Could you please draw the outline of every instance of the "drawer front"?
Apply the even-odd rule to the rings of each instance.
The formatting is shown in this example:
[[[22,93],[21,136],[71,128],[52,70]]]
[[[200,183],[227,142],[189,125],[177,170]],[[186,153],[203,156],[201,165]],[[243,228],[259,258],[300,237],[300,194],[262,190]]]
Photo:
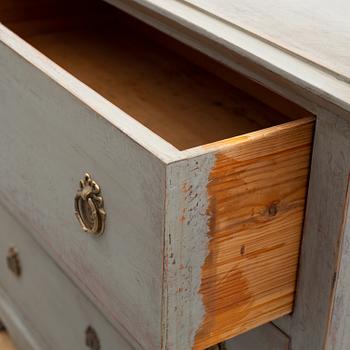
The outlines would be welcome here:
[[[167,319],[170,324],[167,341],[170,345],[180,341],[184,349],[194,340],[193,349],[202,350],[287,314],[293,311],[299,254],[306,198],[309,168],[314,123],[312,119],[306,119],[230,139],[202,149],[204,154],[183,162],[170,165],[167,179],[168,183],[166,234],[167,256],[165,260],[167,307]]]
[[[0,282],[1,296],[4,292],[8,297],[1,297],[1,303],[14,303],[13,313],[18,313],[18,318],[22,319],[31,333],[35,334],[39,345],[35,345],[35,349],[51,350],[62,349],[112,349],[129,350],[137,348],[128,344],[122,336],[118,334],[108,322],[92,305],[77,287],[70,281],[50,258],[37,244],[31,237],[4,209],[0,207],[1,232],[0,239]],[[14,340],[16,340],[16,334],[21,331],[9,319],[9,330],[13,335]],[[90,337],[90,342],[98,341],[101,347],[86,346],[87,337]],[[26,349],[20,342],[18,350]],[[4,308],[0,308],[0,318],[3,318],[2,312]],[[4,324],[9,316],[4,315]],[[12,306],[7,304],[7,308]],[[20,267],[20,271],[16,267]]]
[[[42,245],[102,310],[117,327],[126,328],[146,348],[156,349],[160,347],[161,302],[162,284],[163,213],[165,185],[165,167],[164,163],[109,122],[62,86],[3,43],[0,43],[0,117],[1,121],[0,140],[0,188],[1,196],[8,209],[20,220]],[[74,211],[74,199],[79,188],[79,180],[89,171],[101,187],[106,215],[104,235],[97,238],[84,232],[76,219]],[[32,60],[46,60],[41,54],[12,34],[23,46]],[[76,80],[52,63],[50,71],[64,76],[64,81],[68,84]],[[94,100],[103,99],[82,84],[76,88],[86,92]],[[121,111],[110,105],[115,120],[121,123]]]

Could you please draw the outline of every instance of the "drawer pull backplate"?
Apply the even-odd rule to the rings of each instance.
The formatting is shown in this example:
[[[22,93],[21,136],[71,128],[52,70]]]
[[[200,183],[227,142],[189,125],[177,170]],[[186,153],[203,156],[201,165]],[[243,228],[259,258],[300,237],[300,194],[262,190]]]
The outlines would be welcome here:
[[[75,214],[83,230],[94,235],[101,235],[104,230],[106,213],[104,209],[103,199],[101,193],[100,186],[96,182],[92,180],[90,175],[86,173],[83,178],[80,182],[80,186],[75,197]]]

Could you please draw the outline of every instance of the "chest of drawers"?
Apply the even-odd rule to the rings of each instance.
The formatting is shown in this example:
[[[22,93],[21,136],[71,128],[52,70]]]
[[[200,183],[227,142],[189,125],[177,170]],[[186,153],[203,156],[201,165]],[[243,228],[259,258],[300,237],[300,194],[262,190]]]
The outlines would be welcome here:
[[[187,45],[176,40],[179,27],[153,9],[121,2],[113,2],[124,11],[133,12],[131,16],[99,0],[70,3],[66,1],[34,1],[26,3],[18,0],[2,2],[0,6],[0,119],[0,194],[6,223],[0,238],[2,261],[11,247],[23,255],[23,270],[18,280],[7,274],[3,265],[0,282],[2,291],[45,342],[42,349],[84,349],[83,333],[95,319],[102,349],[205,349],[290,313],[293,309],[316,111],[296,98],[282,97],[245,74],[250,60],[236,52],[230,59],[246,68],[237,71],[221,60],[222,48],[214,58],[195,44]],[[37,294],[35,289],[42,282],[47,287]],[[249,75],[257,74],[257,66],[251,65]],[[59,328],[66,336],[59,339]]]

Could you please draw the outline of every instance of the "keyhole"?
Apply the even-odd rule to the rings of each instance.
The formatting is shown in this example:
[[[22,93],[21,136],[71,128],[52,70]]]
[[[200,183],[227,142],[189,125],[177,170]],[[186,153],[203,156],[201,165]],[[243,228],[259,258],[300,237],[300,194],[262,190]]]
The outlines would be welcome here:
[[[90,326],[88,327],[87,328],[85,333],[86,337],[86,345],[89,349],[94,350],[99,350],[101,349],[100,342],[99,338],[95,330],[95,329]]]

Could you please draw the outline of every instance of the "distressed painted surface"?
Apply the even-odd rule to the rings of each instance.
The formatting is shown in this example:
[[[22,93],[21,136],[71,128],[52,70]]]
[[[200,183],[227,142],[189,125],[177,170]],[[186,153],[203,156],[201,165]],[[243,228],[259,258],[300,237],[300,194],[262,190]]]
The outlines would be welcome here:
[[[304,292],[301,293],[300,299],[304,305],[310,305],[310,307],[304,309],[300,318],[296,312],[295,319],[295,324],[299,324],[294,328],[293,335],[297,344],[306,339],[305,346],[313,341],[315,346],[317,345],[319,340],[315,339],[321,334],[322,341],[323,341],[325,314],[323,311],[330,305],[327,303],[322,304],[327,298],[334,272],[332,269],[335,246],[335,242],[338,237],[330,238],[331,233],[335,230],[339,228],[338,221],[338,214],[334,215],[324,215],[324,213],[335,212],[332,205],[332,200],[335,199],[335,206],[339,208],[340,199],[344,193],[345,173],[344,169],[341,164],[346,157],[342,149],[343,145],[348,145],[346,140],[341,136],[338,144],[338,136],[344,134],[339,130],[342,126],[341,118],[339,118],[337,128],[339,128],[335,136],[327,129],[329,126],[325,127],[318,142],[322,144],[322,147],[317,148],[318,157],[313,183],[317,183],[320,175],[319,185],[313,189],[313,193],[319,192],[323,194],[314,196],[311,214],[317,214],[309,217],[311,221],[316,215],[317,219],[312,225],[311,223],[307,232],[312,232],[308,236],[304,257],[306,262],[302,265],[307,273],[303,274],[304,277],[312,276],[314,269],[321,272],[319,277],[322,281],[311,286],[312,288],[319,288],[321,291],[312,294],[316,296],[315,300],[310,300],[306,294],[309,293],[309,287],[302,281],[301,288]],[[270,79],[266,75],[262,78],[268,86],[272,81],[275,88],[281,87],[288,92],[287,96],[292,96],[293,100],[300,101],[305,105],[311,108],[315,111],[315,101],[323,101],[323,97],[317,96],[313,96],[309,89],[307,89],[308,85],[291,83],[287,84],[285,80],[281,79]],[[315,254],[319,252],[317,244],[320,241],[317,235],[319,231],[315,223],[317,221],[321,221],[321,235],[325,242],[323,246],[323,254],[316,258]],[[333,184],[332,189],[335,193],[334,198],[325,185],[327,181]],[[329,267],[325,262],[329,260],[324,258],[324,256],[332,258],[332,262]],[[298,72],[306,79],[310,79],[310,76],[305,77],[303,69]],[[330,199],[325,201],[325,193],[328,193]],[[330,151],[323,154],[328,148],[330,143]],[[327,250],[329,243],[332,248]],[[332,89],[330,85],[322,84]],[[325,139],[321,142],[321,136]],[[331,171],[325,171],[329,167]],[[324,202],[324,206],[318,204]],[[327,137],[331,133],[332,137]],[[305,100],[306,95],[309,99]],[[308,318],[309,314],[313,316]],[[305,349],[311,349],[309,346]],[[306,261],[313,262],[310,264]],[[318,287],[322,284],[322,288]],[[146,145],[149,147],[150,143]],[[310,258],[306,257],[308,254]],[[304,331],[308,329],[307,333]]]
[[[209,145],[207,154],[171,164],[167,167],[167,178],[164,280],[163,327],[163,349],[203,349],[290,312],[292,308],[303,217],[313,130],[313,117]]]
[[[298,286],[293,314],[274,322],[291,337],[291,350],[339,350],[330,344],[346,344],[347,336],[339,325],[339,320],[344,320],[342,311],[338,308],[332,309],[334,298],[337,294],[336,284],[341,285],[346,282],[339,273],[340,262],[348,257],[342,255],[341,245],[344,231],[343,227],[347,188],[350,169],[350,124],[346,118],[323,110],[319,110],[317,120],[308,195],[298,281]],[[342,288],[339,288],[340,296]]]
[[[210,12],[213,16],[218,16],[223,20],[245,29],[288,50],[322,66],[349,80],[350,76],[350,24],[349,20],[350,4],[347,0],[337,0],[333,2],[326,0],[269,0],[265,1],[249,0],[237,0],[233,1],[221,0],[184,0],[190,4],[196,6],[201,10]]]
[[[165,164],[158,158],[119,129],[115,127],[80,100],[4,44],[0,44],[0,118],[1,122],[0,137],[0,188],[1,196],[10,210],[27,225],[32,234],[60,265],[101,309],[115,326],[128,333],[131,340],[135,338],[145,348],[160,348],[160,335],[162,288],[162,265],[165,182]],[[106,231],[98,240],[83,232],[74,215],[74,197],[79,185],[79,180],[87,170],[101,187],[107,213]]]
[[[349,349],[350,341],[349,329],[350,325],[350,257],[350,209],[349,205],[350,195],[350,172],[344,208],[344,213],[340,241],[340,256],[338,260],[338,269],[335,282],[333,295],[334,299],[331,311],[329,332],[326,345],[326,349],[347,350]]]
[[[44,350],[42,342],[38,339],[39,335],[33,329],[29,330],[28,325],[24,323],[23,317],[19,314],[18,310],[13,303],[0,287],[0,316],[3,323],[6,324],[6,328],[14,342],[17,348],[16,350]]]
[[[12,313],[18,312],[16,317],[22,319],[32,334],[29,338],[38,342],[41,346],[34,349],[48,350],[67,349],[86,350],[85,337],[85,329],[91,325],[96,331],[100,339],[101,349],[135,350],[140,349],[137,345],[133,346],[128,344],[124,339],[113,327],[97,310],[74,284],[64,274],[50,257],[41,249],[28,232],[7,213],[1,204],[0,209],[1,232],[0,237],[0,261],[5,262],[9,247],[15,247],[19,255],[22,267],[22,273],[19,279],[2,262],[0,265],[0,290],[8,296],[5,307],[12,308]],[[19,341],[17,350],[26,350],[31,348]],[[19,330],[16,326],[12,337],[16,341]],[[0,301],[0,317],[2,317],[1,306]],[[4,323],[8,319],[5,314]]]
[[[163,349],[171,350],[190,349],[194,341],[196,331],[200,326],[205,313],[202,298],[199,292],[201,281],[201,269],[208,252],[208,242],[209,218],[207,214],[208,200],[206,188],[210,171],[214,163],[214,157],[210,155],[203,156],[170,164],[167,169],[166,212],[165,237],[164,287],[163,321]]]

